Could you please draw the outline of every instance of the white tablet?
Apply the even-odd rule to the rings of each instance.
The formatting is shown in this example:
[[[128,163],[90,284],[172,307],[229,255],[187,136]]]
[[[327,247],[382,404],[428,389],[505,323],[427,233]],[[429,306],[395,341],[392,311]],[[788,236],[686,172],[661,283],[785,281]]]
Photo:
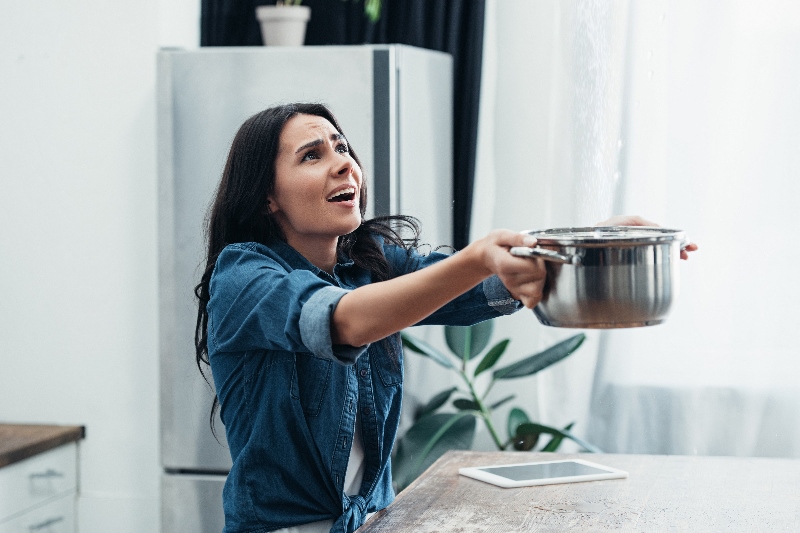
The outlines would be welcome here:
[[[628,478],[628,472],[579,459],[562,460],[476,467],[459,468],[459,474],[505,488],[554,484],[611,479]]]

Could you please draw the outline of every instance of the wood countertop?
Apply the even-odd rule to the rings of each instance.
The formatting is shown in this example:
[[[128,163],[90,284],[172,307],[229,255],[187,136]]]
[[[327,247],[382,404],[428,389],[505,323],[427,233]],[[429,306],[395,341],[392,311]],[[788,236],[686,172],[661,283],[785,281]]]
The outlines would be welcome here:
[[[615,530],[642,532],[657,531],[800,531],[800,460],[791,459],[603,454],[566,454],[511,452],[475,452],[451,451],[444,455],[397,497],[389,507],[376,513],[357,533],[494,532],[608,531]],[[629,478],[520,488],[502,488],[459,475],[459,467],[555,460],[577,458],[628,471]]]
[[[85,426],[67,426],[24,424],[0,424],[0,468],[22,460],[70,442],[77,441],[85,437]]]

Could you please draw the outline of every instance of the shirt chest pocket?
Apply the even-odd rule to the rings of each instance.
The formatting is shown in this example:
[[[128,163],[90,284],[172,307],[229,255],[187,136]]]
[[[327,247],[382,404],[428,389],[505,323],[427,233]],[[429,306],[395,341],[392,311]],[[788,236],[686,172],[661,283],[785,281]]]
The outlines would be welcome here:
[[[371,355],[371,363],[377,368],[381,381],[385,387],[402,385],[403,381],[403,354],[400,342],[400,334],[396,333],[382,340]]]
[[[307,353],[295,354],[295,362],[291,386],[291,396],[295,399],[299,400],[304,413],[309,416],[315,416],[319,414],[330,377],[332,364],[331,360],[317,357]]]

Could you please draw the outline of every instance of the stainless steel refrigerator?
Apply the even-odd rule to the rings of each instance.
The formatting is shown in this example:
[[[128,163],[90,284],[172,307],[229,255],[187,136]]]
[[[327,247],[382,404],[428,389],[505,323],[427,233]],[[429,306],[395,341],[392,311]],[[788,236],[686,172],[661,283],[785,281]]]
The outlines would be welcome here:
[[[166,49],[158,53],[159,286],[161,385],[162,532],[167,533],[219,533],[223,526],[221,493],[231,463],[221,422],[216,420],[220,443],[212,436],[208,420],[213,395],[195,365],[193,338],[197,310],[192,288],[199,280],[203,258],[203,222],[234,134],[245,118],[274,104],[305,100],[329,104],[363,163],[370,193],[368,215],[406,213],[424,220],[423,241],[439,244],[452,244],[452,60],[447,54],[398,45],[370,46],[207,48],[190,51]]]

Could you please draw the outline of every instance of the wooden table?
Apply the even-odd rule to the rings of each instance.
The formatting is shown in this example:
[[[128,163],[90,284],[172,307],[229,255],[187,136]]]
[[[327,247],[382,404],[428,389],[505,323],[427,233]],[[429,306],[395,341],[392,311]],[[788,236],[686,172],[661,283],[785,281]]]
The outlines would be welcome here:
[[[357,533],[393,532],[492,532],[629,531],[633,532],[712,531],[759,532],[800,531],[800,460],[757,458],[591,454],[551,454],[516,452],[451,452],[446,454],[397,497],[389,507],[377,513]],[[563,459],[580,458],[628,471],[630,478],[533,487],[504,489],[457,474],[460,467]]]

